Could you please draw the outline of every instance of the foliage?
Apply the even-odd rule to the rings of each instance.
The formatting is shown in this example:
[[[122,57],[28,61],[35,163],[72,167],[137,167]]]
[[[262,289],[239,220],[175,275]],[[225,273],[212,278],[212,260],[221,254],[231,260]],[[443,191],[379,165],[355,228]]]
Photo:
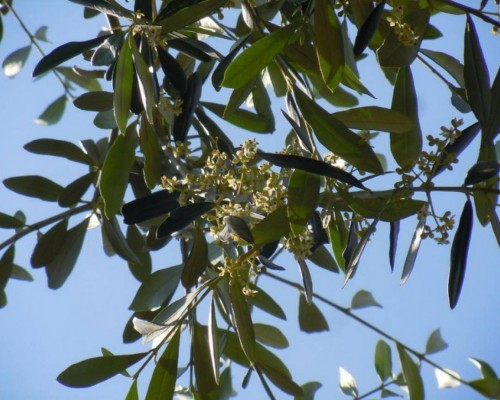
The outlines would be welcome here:
[[[446,0],[338,1],[321,0],[260,2],[215,0],[171,1],[135,0],[133,10],[112,0],[71,0],[85,7],[86,17],[105,16],[110,28],[87,40],[62,44],[40,59],[32,75],[56,74],[65,93],[50,104],[35,122],[50,125],[59,121],[70,98],[78,109],[96,112],[95,127],[110,130],[109,139],[81,141],[81,147],[63,140],[41,139],[25,144],[31,153],[61,157],[88,166],[88,172],[65,187],[37,174],[6,179],[3,185],[19,194],[58,204],[65,211],[34,224],[28,224],[23,214],[0,214],[0,227],[16,231],[0,247],[6,249],[0,259],[0,306],[7,305],[5,289],[9,279],[30,277],[28,271],[15,264],[15,247],[21,238],[35,231],[39,237],[31,258],[32,268],[45,268],[51,289],[64,285],[76,263],[91,219],[100,222],[105,250],[122,258],[141,284],[130,307],[133,313],[125,330],[124,341],[153,341],[152,349],[141,354],[115,355],[109,353],[74,364],[59,375],[59,383],[74,387],[92,386],[142,361],[133,377],[129,398],[136,398],[137,379],[147,363],[156,363],[145,399],[170,398],[176,393],[188,393],[195,398],[230,398],[232,362],[248,369],[243,387],[254,372],[271,399],[276,388],[296,398],[313,398],[320,383],[297,384],[287,366],[270,349],[288,347],[287,337],[274,326],[252,322],[254,306],[279,319],[285,316],[282,306],[258,286],[266,278],[300,289],[299,324],[304,333],[326,331],[330,328],[317,303],[322,302],[383,336],[375,348],[375,368],[382,384],[366,395],[359,395],[355,378],[343,368],[340,372],[341,392],[356,399],[379,393],[382,398],[398,394],[396,387],[406,387],[412,400],[425,398],[420,369],[422,362],[437,368],[442,386],[467,385],[486,397],[500,397],[500,381],[488,363],[475,359],[483,377],[470,382],[433,362],[428,356],[448,347],[438,330],[432,333],[423,352],[416,351],[359,317],[354,310],[381,305],[365,290],[358,292],[347,309],[315,293],[310,271],[311,262],[345,277],[344,285],[355,276],[365,249],[380,223],[390,224],[390,263],[393,268],[400,222],[412,216],[418,220],[403,269],[402,283],[411,276],[421,242],[428,237],[446,245],[456,222],[450,212],[438,215],[431,195],[439,190],[464,194],[466,201],[451,246],[448,292],[451,309],[457,305],[464,280],[473,220],[490,227],[500,244],[500,223],[497,215],[499,162],[494,143],[500,130],[500,72],[491,83],[476,29],[479,20],[498,31],[500,23],[483,10],[490,2],[482,1],[479,9]],[[472,111],[478,122],[466,127],[456,118],[437,136],[424,137],[420,128],[417,95],[411,67],[416,60],[426,64],[451,92],[451,104],[461,112]],[[391,110],[378,105],[357,107],[359,95],[374,96],[358,74],[357,62],[374,54],[393,94]],[[451,18],[466,14],[463,61],[443,52],[425,49],[425,43],[442,35],[432,23],[442,13]],[[280,153],[265,152],[251,137],[237,145],[230,139],[228,123],[243,129],[248,135],[274,132],[278,115],[274,105],[283,98],[286,110],[281,110],[291,129]],[[453,173],[453,165],[480,134],[479,157],[459,187],[436,187],[435,176]],[[46,40],[46,27],[30,34],[31,44],[11,53],[3,63],[4,73],[11,78],[21,70],[33,47]],[[179,244],[182,264],[152,272],[151,253],[164,250],[171,241]],[[279,253],[289,251],[297,261],[301,286],[280,276]],[[191,338],[191,354],[187,367],[179,365],[180,336]],[[229,95],[227,104],[211,102],[203,94],[209,86]],[[376,132],[389,132],[390,154],[379,154]],[[61,64],[82,54],[91,70]],[[191,370],[190,387],[175,386],[184,371]],[[197,310],[201,303],[209,305],[208,325]],[[2,17],[15,12],[12,2],[2,2]],[[401,372],[393,369],[392,351],[400,358]],[[399,167],[389,171],[384,158],[392,157]],[[347,30],[358,32],[353,44]],[[136,199],[125,196],[130,187]],[[179,298],[179,285],[186,290]]]

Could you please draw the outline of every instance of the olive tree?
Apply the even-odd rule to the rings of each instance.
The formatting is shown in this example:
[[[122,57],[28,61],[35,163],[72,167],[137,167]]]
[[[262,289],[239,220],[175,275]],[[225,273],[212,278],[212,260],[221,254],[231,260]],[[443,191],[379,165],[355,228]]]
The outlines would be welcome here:
[[[86,18],[103,18],[109,26],[90,39],[49,46],[45,42],[45,28],[32,33],[16,12],[13,1],[1,1],[2,18],[16,18],[30,39],[30,45],[13,52],[4,60],[4,72],[11,77],[18,73],[33,47],[43,52],[32,76],[57,80],[65,94],[50,103],[36,121],[49,125],[59,122],[67,103],[83,111],[95,112],[94,125],[110,133],[100,140],[81,140],[80,145],[60,139],[37,139],[24,145],[30,153],[61,157],[89,168],[65,187],[39,174],[4,179],[5,187],[24,196],[56,203],[63,211],[32,224],[21,210],[14,215],[0,212],[0,227],[7,232],[0,245],[0,305],[7,305],[6,285],[10,279],[30,279],[29,271],[16,264],[16,251],[25,235],[38,235],[30,260],[32,268],[44,268],[51,289],[63,286],[78,260],[89,225],[100,225],[105,254],[120,256],[140,285],[130,305],[132,314],[124,329],[123,342],[145,341],[153,344],[145,352],[116,355],[108,351],[70,366],[57,377],[61,384],[82,389],[123,373],[132,379],[127,399],[139,399],[138,378],[154,365],[144,393],[147,400],[185,396],[203,399],[231,398],[234,387],[257,380],[269,398],[288,396],[312,400],[321,382],[297,382],[288,366],[270,348],[287,348],[286,334],[273,325],[254,322],[257,311],[278,319],[297,312],[261,288],[265,281],[299,290],[298,321],[303,334],[328,330],[328,322],[318,304],[333,309],[381,336],[373,352],[380,386],[360,395],[355,379],[343,368],[338,382],[343,393],[353,398],[408,396],[412,400],[425,398],[420,366],[427,364],[436,369],[442,386],[466,385],[487,398],[500,398],[500,380],[486,361],[476,360],[481,375],[470,381],[433,361],[431,355],[448,347],[438,329],[431,334],[424,350],[417,350],[359,316],[356,309],[379,305],[369,290],[358,291],[347,308],[315,291],[310,269],[321,268],[342,277],[344,287],[364,265],[364,254],[381,226],[389,226],[387,272],[395,268],[399,232],[403,224],[414,231],[403,265],[401,283],[410,279],[422,241],[437,241],[449,255],[448,299],[450,308],[457,307],[464,279],[474,221],[490,231],[500,245],[500,222],[497,214],[499,172],[497,135],[500,131],[500,73],[496,74],[492,83],[475,25],[488,25],[496,35],[500,28],[498,2],[484,0],[475,5],[446,0],[386,0],[158,1],[70,0],[82,6]],[[425,96],[426,89],[414,85],[412,64],[422,62],[450,93],[449,109],[473,114],[475,122],[465,125],[460,118],[441,122],[438,135],[423,134],[417,96]],[[461,27],[462,55],[427,49],[426,44],[443,36],[435,20],[444,15]],[[393,94],[391,108],[384,107],[370,88],[370,80],[359,73],[358,64],[370,62],[382,72],[384,90]],[[457,186],[441,186],[438,182],[457,181],[455,165],[468,147],[477,152],[477,159]],[[261,147],[255,135],[274,132],[278,125],[289,132],[277,152]],[[162,269],[153,268],[154,257],[176,247],[181,263]],[[464,202],[461,214],[455,217],[440,196],[443,191]],[[243,382],[232,382],[231,369],[245,369]],[[296,270],[279,262],[287,252],[295,259]],[[244,134],[241,144],[233,140],[235,127]]]

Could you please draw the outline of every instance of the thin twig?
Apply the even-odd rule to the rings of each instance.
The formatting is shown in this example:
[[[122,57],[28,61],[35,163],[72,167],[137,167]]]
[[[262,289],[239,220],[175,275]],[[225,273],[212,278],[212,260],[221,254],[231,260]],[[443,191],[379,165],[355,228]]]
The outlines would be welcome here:
[[[494,19],[488,16],[482,11],[454,1],[452,0],[438,0],[438,3],[443,3],[453,7],[457,8],[475,16],[483,20],[484,21],[489,23],[498,27],[500,27],[500,21]]]

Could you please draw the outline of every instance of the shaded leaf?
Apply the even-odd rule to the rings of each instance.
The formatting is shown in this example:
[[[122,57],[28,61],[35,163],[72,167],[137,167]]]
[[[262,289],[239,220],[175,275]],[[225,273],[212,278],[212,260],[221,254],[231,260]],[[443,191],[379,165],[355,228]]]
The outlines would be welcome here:
[[[484,396],[490,398],[494,398],[496,399],[500,397],[500,379],[490,378],[485,378],[476,380],[472,381],[469,381],[469,385]]]
[[[287,208],[286,206],[282,206],[272,212],[256,225],[252,228],[252,235],[255,240],[255,244],[258,246],[278,240],[287,235],[290,231],[290,224],[288,219]]]
[[[176,290],[181,277],[182,265],[176,266],[156,271],[149,276],[140,286],[129,308],[130,309],[136,311],[145,311],[152,310],[161,306],[165,300],[169,298]]]
[[[300,386],[303,392],[303,395],[294,397],[294,400],[314,400],[316,392],[322,387],[322,384],[318,382],[312,381],[314,382],[308,382]]]
[[[140,127],[140,144],[141,150],[144,156],[144,164],[143,171],[145,183],[149,189],[153,189],[160,182],[163,171],[163,167],[162,163],[163,159],[163,153],[155,131],[146,119],[142,119]]]
[[[304,291],[306,298],[309,303],[312,301],[313,293],[313,284],[309,269],[307,264],[305,260],[301,258],[298,258],[297,261],[298,262],[301,275],[303,283]]]
[[[328,331],[329,327],[327,322],[324,316],[318,307],[313,302],[309,302],[302,293],[299,298],[299,326],[301,330],[308,333],[317,332]]]
[[[284,116],[290,124],[291,124],[299,139],[301,144],[310,152],[312,153],[313,151],[312,144],[307,132],[289,115],[285,112],[286,111],[281,110]]]
[[[496,161],[479,161],[470,168],[464,181],[463,186],[473,185],[485,181],[489,179],[497,176],[500,169],[500,163]]]
[[[288,186],[288,196],[287,213],[293,235],[297,236],[305,229],[307,224],[317,205],[321,183],[319,176],[297,169],[290,175]]]
[[[26,176],[23,176],[8,178],[3,181],[4,185],[9,189],[17,193],[25,196],[32,197],[47,201],[57,201],[60,193],[63,188],[56,183],[44,177],[36,175],[30,175]]]
[[[30,53],[31,49],[31,45],[29,45],[18,49],[8,55],[4,60],[2,64],[3,69],[4,73],[7,77],[12,78],[16,76],[22,69]]]
[[[245,241],[250,244],[254,244],[254,239],[251,231],[248,225],[245,220],[240,217],[234,216],[227,216],[223,218],[224,222],[230,229],[233,232],[239,237]]]
[[[135,278],[141,282],[145,281],[150,276],[152,269],[152,263],[150,254],[146,244],[145,238],[136,226],[130,225],[127,229],[126,239],[130,249],[138,258],[139,262],[128,261],[129,268]]]
[[[0,259],[0,308],[3,308],[7,303],[7,298],[4,291],[13,270],[14,264],[15,248],[12,243],[5,252]]]
[[[357,33],[354,45],[354,56],[360,56],[366,48],[370,42],[378,26],[381,19],[383,13],[386,0],[383,0],[372,10],[366,19],[360,27]]]
[[[390,236],[389,259],[391,268],[391,272],[394,271],[395,261],[396,256],[397,244],[399,234],[400,226],[400,221],[395,221],[390,223]]]
[[[254,329],[249,308],[246,299],[246,297],[243,293],[241,284],[236,279],[231,281],[229,287],[231,304],[232,308],[231,310],[234,320],[236,330],[240,344],[248,360],[252,363],[255,361],[255,354],[256,350]]]
[[[293,168],[312,173],[333,178],[361,189],[365,189],[364,185],[356,178],[351,174],[343,170],[325,162],[306,157],[299,156],[295,155],[258,152],[258,156],[278,166],[286,168]]]
[[[279,304],[269,295],[259,287],[251,285],[250,289],[257,292],[252,296],[248,297],[248,301],[251,305],[255,306],[268,313],[276,317],[281,319],[286,320],[286,316],[283,310]]]
[[[319,266],[332,272],[339,273],[339,268],[335,260],[331,254],[326,248],[325,246],[321,245],[320,247],[319,245],[307,259],[311,261],[315,264]]]
[[[498,377],[494,369],[486,362],[482,360],[475,358],[470,357],[469,360],[470,361],[479,369],[483,378],[494,378],[494,379],[498,378]]]
[[[258,367],[269,378],[272,383],[286,393],[291,395],[298,396],[303,394],[301,387],[296,383],[292,380],[290,376],[275,368],[264,363],[259,362]]]
[[[203,273],[210,262],[208,256],[208,247],[202,227],[198,224],[196,224],[193,235],[193,243],[191,251],[185,262],[182,272],[181,279],[182,285],[187,289],[188,289],[196,285],[198,279]]]
[[[427,341],[425,353],[428,354],[432,354],[443,350],[447,348],[449,346],[448,345],[444,340],[441,335],[440,329],[436,329],[436,330],[432,332]]]
[[[82,198],[89,188],[94,182],[96,178],[96,173],[93,171],[80,177],[66,186],[61,192],[59,196],[58,203],[61,207],[70,207],[77,204]]]
[[[265,324],[259,323],[255,323],[254,328],[255,336],[258,341],[269,346],[280,349],[287,348],[289,345],[288,341],[285,335],[277,328],[273,326]]]
[[[108,151],[103,165],[99,181],[99,188],[103,200],[106,217],[109,218],[120,212],[126,189],[128,185],[130,172],[135,159],[135,151],[137,140],[136,124],[131,124],[127,129],[124,135],[118,135]]]
[[[55,139],[36,139],[24,145],[24,149],[32,153],[38,154],[49,155],[66,158],[66,159],[77,162],[90,165],[92,163],[92,159],[79,147],[71,142]]]
[[[407,281],[413,269],[420,246],[423,232],[426,220],[427,212],[428,205],[426,204],[422,209],[422,216],[420,218],[415,231],[413,235],[407,255],[405,261],[402,275],[400,283],[403,284]]]
[[[72,365],[65,370],[57,377],[57,381],[62,384],[69,387],[79,388],[88,387],[104,381],[118,374],[145,357],[149,352],[135,354],[123,355],[104,356],[92,358],[82,361]]]
[[[108,241],[113,251],[117,254],[122,258],[128,262],[139,264],[141,261],[135,253],[130,247],[123,233],[115,215],[109,219],[102,217],[102,229],[103,239]]]
[[[222,86],[233,88],[237,88],[242,86],[253,78],[279,55],[290,39],[296,27],[292,24],[278,29],[257,41],[235,58],[229,65],[225,71]]]
[[[379,377],[382,382],[384,382],[392,376],[392,360],[391,349],[389,345],[383,340],[378,340],[375,351],[375,368]]]
[[[127,224],[136,224],[169,212],[180,206],[177,200],[180,192],[174,192],[170,193],[166,190],[160,190],[149,195],[124,204],[121,211],[124,218],[124,222]]]
[[[456,306],[461,290],[466,269],[468,250],[471,237],[473,222],[473,213],[471,199],[467,199],[462,212],[457,230],[453,241],[451,250],[450,271],[448,286],[448,291],[450,306],[451,310]]]
[[[193,329],[193,336],[192,340],[193,346],[193,353],[194,369],[196,380],[197,389],[202,396],[206,396],[211,392],[215,390],[217,386],[215,375],[212,366],[212,359],[209,346],[207,330],[207,327],[194,322]]]
[[[83,70],[75,68],[68,67],[64,67],[60,66],[55,68],[56,71],[60,73],[69,81],[87,90],[92,91],[99,91],[103,89],[96,77],[102,77],[104,75],[94,76],[88,71]]]
[[[21,228],[25,225],[24,222],[13,216],[0,212],[0,228],[9,229],[14,229]]]
[[[358,135],[349,130],[345,125],[327,112],[300,90],[296,89],[294,92],[297,104],[307,122],[311,125],[319,141],[327,148],[354,166],[364,171],[376,173],[382,173],[383,171],[381,164],[369,144],[361,139]]]
[[[90,40],[79,42],[69,42],[58,47],[42,58],[36,66],[33,72],[33,78],[48,71],[62,63],[76,56],[99,45],[112,35],[110,34],[106,34]]]
[[[382,308],[381,304],[377,302],[371,293],[365,290],[359,290],[353,297],[351,301],[351,308],[354,309],[359,309],[373,306]]]
[[[411,118],[398,111],[393,110],[377,106],[364,106],[366,107],[351,108],[347,110],[336,112],[331,114],[336,118],[342,122],[348,127],[354,129],[391,132],[396,133],[403,133],[413,128],[414,122]]]
[[[402,370],[409,393],[409,400],[424,400],[424,388],[420,372],[418,367],[412,359],[407,353],[404,347],[400,343],[396,343],[400,361],[402,366]]]
[[[358,397],[358,392],[356,380],[354,378],[348,371],[341,367],[339,367],[339,374],[340,376],[339,381],[339,385],[341,390],[345,395],[354,397]]]
[[[80,223],[67,231],[65,237],[60,246],[56,255],[46,266],[45,270],[48,278],[48,286],[52,289],[57,289],[61,287],[72,272],[80,253],[84,240],[90,218],[87,218]]]
[[[27,270],[20,266],[16,264],[13,264],[11,273],[10,278],[22,281],[32,281],[34,280],[32,276]]]
[[[186,205],[186,206],[176,208],[172,210],[169,216],[159,227],[157,233],[157,237],[167,237],[187,226],[197,218],[211,210],[217,204],[210,202],[200,202]]]
[[[70,0],[71,2],[79,4],[91,9],[96,10],[105,14],[111,15],[115,16],[129,19],[133,19],[134,15],[133,12],[125,8],[115,1],[97,0]]]
[[[139,397],[137,385],[137,380],[134,380],[125,399],[126,400],[139,400]]]
[[[34,248],[30,261],[32,268],[38,268],[48,265],[57,255],[61,247],[61,244],[64,243],[67,232],[68,220],[65,218],[53,226],[44,234],[40,236]]]
[[[64,112],[67,100],[66,95],[62,95],[50,104],[42,113],[39,117],[34,120],[34,122],[40,125],[49,126],[47,125],[52,125],[60,121]]]
[[[82,110],[93,111],[105,111],[113,109],[113,93],[104,91],[92,91],[84,93],[75,99],[73,103],[76,107]]]
[[[116,123],[122,133],[126,134],[127,123],[129,118],[132,100],[134,77],[134,67],[131,43],[133,39],[130,35],[128,40],[124,40],[119,53],[113,78],[114,93],[113,98],[113,106]]]
[[[168,53],[166,49],[161,47],[157,47],[158,58],[160,62],[160,65],[165,75],[163,85],[167,91],[170,83],[178,92],[183,93],[187,90],[187,78],[186,74],[184,70],[177,60],[173,56]]]
[[[425,49],[421,49],[420,52],[429,58],[444,69],[448,74],[450,74],[461,88],[465,87],[464,76],[464,66],[455,58],[446,53],[442,52]]]
[[[398,199],[391,197],[394,195],[392,193],[380,193],[380,197],[376,197],[371,193],[366,197],[359,195],[351,198],[347,195],[343,195],[349,200],[349,208],[361,215],[367,218],[379,218],[383,221],[392,222],[401,220],[417,213],[421,210],[425,202],[421,200],[409,199]]]

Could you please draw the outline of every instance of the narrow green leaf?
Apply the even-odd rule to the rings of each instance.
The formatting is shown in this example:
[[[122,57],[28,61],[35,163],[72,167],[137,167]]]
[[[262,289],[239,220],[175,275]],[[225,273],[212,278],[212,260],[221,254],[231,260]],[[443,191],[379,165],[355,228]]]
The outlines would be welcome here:
[[[67,100],[66,95],[62,95],[50,104],[42,113],[39,117],[34,120],[36,124],[47,126],[55,124],[60,121],[64,112]]]
[[[389,254],[389,259],[391,268],[391,272],[394,271],[395,262],[396,256],[397,244],[400,228],[400,221],[395,221],[390,223],[390,233],[389,237],[390,241]]]
[[[383,13],[386,0],[383,0],[372,10],[366,19],[360,27],[356,36],[354,47],[354,56],[360,56],[366,48],[370,42],[378,26],[381,19]]]
[[[23,176],[8,178],[3,181],[4,185],[9,189],[17,193],[25,196],[32,197],[47,201],[57,201],[59,195],[63,188],[56,183],[44,177],[36,175],[29,175],[27,176]]]
[[[240,217],[234,216],[224,216],[224,222],[230,229],[233,232],[238,236],[245,241],[250,244],[254,244],[255,242],[251,231],[246,221]]]
[[[125,355],[104,356],[92,358],[82,361],[72,365],[65,370],[57,377],[57,381],[62,384],[69,387],[79,388],[88,387],[104,381],[118,374],[145,357],[149,352]]]
[[[153,121],[153,110],[155,106],[155,97],[156,99],[155,91],[154,70],[153,66],[148,65],[149,60],[145,60],[136,44],[135,40],[130,40],[130,44],[132,49],[132,56],[136,73],[138,78],[139,89],[141,98],[146,114],[148,120],[152,125]],[[149,46],[148,41],[143,40],[142,46]]]
[[[140,144],[141,150],[144,156],[144,167],[143,171],[145,183],[150,190],[160,183],[163,172],[162,158],[163,154],[159,141],[155,131],[146,119],[142,119],[141,122],[139,136],[140,134]]]
[[[196,323],[193,326],[193,335],[192,339],[193,347],[193,353],[194,369],[196,380],[196,384],[198,391],[202,397],[207,396],[216,389],[217,385],[216,379],[212,365],[212,360],[208,338],[207,327]]]
[[[147,311],[155,309],[161,306],[165,300],[169,298],[176,290],[180,280],[182,269],[182,265],[176,266],[156,271],[149,276],[140,286],[129,308],[134,311]]]
[[[126,189],[128,185],[130,172],[135,159],[135,151],[137,140],[136,124],[131,124],[126,130],[125,135],[118,135],[108,151],[103,165],[99,183],[100,192],[104,202],[104,206],[106,217],[109,218],[120,212]]]
[[[210,354],[211,368],[216,382],[220,387],[221,379],[219,369],[220,356],[219,341],[216,314],[215,309],[216,305],[215,300],[215,293],[211,301],[209,310],[208,333],[208,341]]]
[[[140,262],[128,261],[129,268],[135,278],[142,282],[143,282],[151,275],[152,265],[151,256],[144,237],[140,230],[135,225],[131,225],[127,227],[126,241],[131,251],[136,255]]]
[[[61,192],[58,199],[58,204],[62,207],[70,207],[77,204],[82,198],[89,188],[95,181],[97,176],[96,172],[93,171],[78,178],[74,181],[67,185]]]
[[[322,387],[322,384],[318,382],[312,381],[314,382],[308,382],[300,386],[303,392],[303,395],[294,397],[294,400],[314,400],[316,392]]]
[[[389,345],[383,340],[378,340],[375,351],[375,368],[379,377],[382,382],[384,382],[392,376],[392,362],[391,349]]]
[[[125,399],[126,400],[139,400],[139,397],[137,384],[137,380],[133,380],[133,382]]]
[[[157,47],[158,58],[162,69],[165,75],[165,77],[163,81],[163,85],[166,90],[171,86],[181,93],[185,92],[187,88],[187,77],[185,72],[183,68],[175,58],[167,52],[167,50],[161,47]]]
[[[444,69],[457,83],[461,88],[465,88],[464,73],[464,66],[460,62],[460,61],[446,53],[442,52],[425,49],[421,49],[420,52],[429,58]]]
[[[471,200],[467,199],[462,212],[457,230],[453,241],[451,250],[450,271],[448,286],[448,291],[450,306],[451,309],[455,308],[460,294],[466,269],[468,250],[471,237],[473,222],[473,212]]]
[[[348,127],[352,129],[393,132],[394,133],[403,133],[413,128],[415,122],[409,117],[400,112],[393,110],[377,106],[363,106],[365,107],[351,108],[346,110],[333,113],[332,115],[343,123]]]
[[[359,290],[353,297],[351,301],[351,308],[354,309],[359,309],[369,307],[378,307],[382,308],[382,305],[376,301],[372,294],[368,291],[364,290]]]
[[[70,0],[71,2],[79,4],[91,9],[101,12],[105,14],[111,15],[128,19],[133,19],[134,17],[133,12],[125,8],[118,3],[114,0]]]
[[[105,111],[113,109],[113,93],[104,91],[92,91],[84,93],[75,99],[73,103],[76,107],[82,110],[91,111]]]
[[[356,178],[351,174],[343,170],[325,162],[306,157],[294,155],[259,152],[258,155],[267,161],[284,168],[295,168],[307,172],[333,178],[361,189],[365,189],[364,185]]]
[[[342,215],[339,211],[332,214],[330,222],[328,228],[328,233],[331,245],[337,264],[342,271],[345,272],[345,262],[343,257],[343,253],[346,247],[348,234]]]
[[[239,341],[247,359],[253,364],[255,360],[255,337],[253,324],[251,318],[250,311],[247,302],[246,297],[243,293],[241,284],[236,279],[231,281],[229,286],[230,294],[230,298],[232,310],[231,310],[235,323],[236,330],[238,335]]]
[[[136,224],[169,212],[180,206],[177,200],[179,193],[177,192],[170,193],[166,190],[161,190],[124,204],[121,211],[124,217],[124,222],[127,224]]]
[[[159,227],[157,231],[157,236],[160,238],[169,236],[178,231],[183,229],[197,218],[214,208],[216,204],[211,202],[200,202],[186,205],[186,206],[176,208],[171,211],[170,215]]]
[[[195,72],[188,78],[186,91],[182,95],[182,114],[175,116],[173,129],[173,133],[175,141],[183,141],[185,140],[193,120],[195,110],[199,103],[202,89],[202,79],[199,73]]]
[[[250,285],[250,289],[256,291],[256,293],[248,298],[248,302],[252,305],[257,307],[266,312],[276,317],[281,319],[286,320],[286,316],[281,306],[268,294],[259,287],[254,286]]]
[[[87,218],[80,223],[67,231],[63,242],[61,243],[56,256],[47,264],[45,269],[48,279],[48,286],[52,289],[57,289],[61,287],[72,272],[80,253],[84,240],[90,218]]]
[[[331,3],[327,0],[317,0],[315,4],[314,21],[314,42],[318,59],[318,62],[323,79],[330,90],[334,90],[339,84],[342,78],[345,63],[344,56],[344,47],[341,27],[339,21]]]
[[[173,398],[175,389],[175,383],[177,379],[177,365],[179,361],[179,347],[181,334],[181,330],[178,329],[168,344],[167,347],[158,361],[151,377],[146,395],[146,400],[160,400]]]
[[[22,281],[32,281],[34,280],[31,274],[25,269],[16,264],[13,264],[11,273],[10,278]]]
[[[191,251],[185,262],[182,272],[181,279],[182,285],[187,289],[188,289],[196,285],[198,279],[203,273],[209,264],[208,251],[208,245],[202,228],[200,224],[196,224],[193,235],[193,243]]]
[[[486,143],[493,141],[497,136],[500,132],[500,69],[497,73],[491,88],[490,111],[488,120],[487,124],[484,128],[483,138],[483,142]],[[497,159],[500,158],[497,154]]]
[[[273,384],[286,393],[295,396],[302,396],[303,392],[300,386],[292,380],[290,376],[264,363],[259,363],[258,366],[270,380]]]
[[[464,181],[463,186],[473,185],[485,181],[489,179],[497,176],[500,169],[500,163],[496,161],[479,161],[470,168]]]
[[[12,78],[16,76],[22,69],[30,53],[31,49],[31,45],[29,45],[18,49],[8,55],[3,62],[2,66],[4,73],[7,77]]]
[[[409,393],[409,400],[424,400],[424,388],[420,372],[418,367],[412,359],[407,353],[404,347],[400,343],[396,343],[400,361],[402,366],[402,370]]]
[[[319,245],[307,259],[311,261],[315,264],[327,270],[335,273],[339,273],[339,268],[335,260],[330,252],[324,245]]]
[[[13,270],[14,264],[15,248],[12,244],[5,252],[0,259],[0,308],[3,308],[7,303],[7,298],[4,291]]]
[[[141,261],[135,253],[130,247],[123,233],[115,215],[109,219],[102,217],[102,233],[106,240],[108,240],[112,250],[122,258],[128,262],[139,264]]]
[[[422,215],[420,218],[412,238],[405,261],[401,278],[400,283],[403,284],[407,281],[413,269],[420,246],[427,215],[428,204],[426,203],[422,209]]]
[[[358,391],[357,384],[355,379],[348,371],[341,367],[340,366],[339,371],[340,378],[339,379],[339,385],[341,390],[345,395],[354,397],[358,397]]]
[[[114,90],[113,101],[115,118],[117,125],[122,133],[126,133],[127,124],[131,107],[134,76],[134,67],[131,44],[133,40],[132,36],[128,36],[128,40],[124,40],[119,53],[114,74],[113,75]]]
[[[296,89],[294,92],[297,104],[305,119],[312,127],[319,141],[327,148],[354,166],[364,171],[376,173],[382,173],[383,169],[373,150],[367,142],[361,140],[360,136],[352,132],[341,122],[327,112],[300,90]]]
[[[349,198],[349,208],[361,215],[367,218],[375,218],[380,217],[380,220],[390,222],[398,221],[415,214],[422,209],[425,202],[421,200],[407,199],[398,199],[392,198],[392,192],[387,197],[384,192],[378,197],[371,196],[364,198],[361,196]]]
[[[321,183],[319,176],[298,169],[293,171],[289,179],[288,192],[288,198],[287,213],[292,233],[296,236],[300,234],[305,228],[313,212],[317,205]]]
[[[273,326],[265,324],[259,323],[255,323],[254,328],[255,336],[258,341],[269,346],[280,349],[287,348],[289,345],[288,341],[285,335],[277,328]]]
[[[469,359],[480,371],[483,378],[492,378],[494,379],[499,378],[498,377],[495,371],[491,366],[491,365],[484,361],[476,358],[469,358]]]
[[[470,15],[467,14],[467,20],[464,38],[464,70],[465,86],[467,93],[467,98],[473,112],[483,127],[486,127],[490,112],[490,89],[489,74],[476,30],[474,23]]]
[[[40,236],[38,241],[34,248],[30,261],[32,267],[34,268],[43,267],[49,264],[57,255],[61,247],[61,244],[64,243],[67,232],[68,219],[64,219],[51,227],[46,233]]]
[[[92,163],[92,159],[79,147],[71,142],[55,139],[36,139],[24,145],[24,149],[32,153],[46,155],[50,155],[58,157],[62,157],[72,161],[90,165]]]
[[[253,79],[256,75],[276,58],[282,51],[297,27],[293,24],[280,28],[258,40],[240,54],[230,63],[225,72],[222,84],[223,87],[237,88],[242,86],[249,81]]]
[[[9,229],[14,229],[21,228],[25,225],[22,221],[15,217],[4,213],[0,212],[0,228]]]
[[[241,49],[246,43],[251,34],[246,34],[238,39],[235,43],[231,50],[224,59],[220,61],[219,65],[215,68],[212,74],[212,84],[215,90],[219,91],[222,85],[222,84],[226,70]]]
[[[469,385],[484,396],[489,398],[496,399],[500,397],[500,379],[490,378],[484,378],[476,380],[472,381],[469,381]]]
[[[308,333],[317,332],[328,331],[329,327],[327,322],[324,316],[318,307],[312,302],[308,302],[305,296],[302,293],[299,298],[299,326],[301,330]]]
[[[441,351],[447,348],[448,344],[443,339],[441,334],[440,329],[435,329],[430,335],[427,341],[425,353],[428,354],[433,354],[437,352]]]
[[[390,137],[391,143],[391,151],[397,163],[403,167],[410,167],[414,165],[419,156],[422,149],[422,135],[418,118],[418,107],[417,98],[412,73],[410,67],[404,67],[399,69],[395,85],[391,109],[395,111],[399,112],[411,119],[413,123],[413,128],[402,133],[391,133]]]
[[[290,225],[287,212],[287,207],[283,206],[278,208],[272,212],[256,225],[252,228],[252,236],[254,237],[256,245],[260,246],[264,244],[273,242],[280,239],[285,236],[290,232]]]
[[[64,62],[87,50],[91,49],[99,45],[112,35],[108,34],[90,40],[79,42],[69,42],[58,47],[42,58],[33,71],[33,78],[44,73]]]

